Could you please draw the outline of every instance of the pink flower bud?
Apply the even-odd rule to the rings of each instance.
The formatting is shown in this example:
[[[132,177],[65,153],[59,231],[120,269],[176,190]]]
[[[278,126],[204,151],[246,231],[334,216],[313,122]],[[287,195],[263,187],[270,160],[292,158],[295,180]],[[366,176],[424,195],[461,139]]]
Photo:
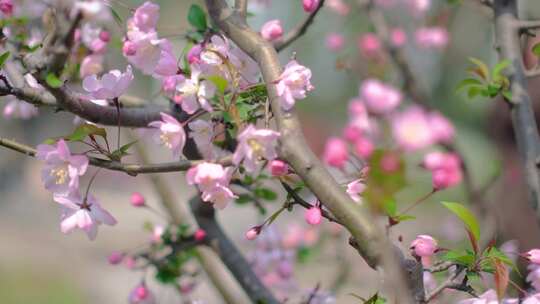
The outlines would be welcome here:
[[[410,249],[413,250],[413,254],[419,257],[428,257],[433,255],[436,251],[438,247],[437,241],[435,239],[428,235],[418,235],[416,239],[411,243]]]
[[[395,28],[394,30],[393,28],[390,34],[390,40],[392,44],[396,47],[400,47],[404,45],[405,44],[407,40],[407,36],[404,30],[400,28]]]
[[[450,176],[446,170],[438,169],[440,170],[435,170],[432,174],[432,180],[433,188],[437,190],[442,190],[448,188],[450,184]]]
[[[104,30],[99,33],[99,39],[105,42],[109,42],[111,37],[109,32]]]
[[[8,16],[10,16],[13,12],[13,1],[11,0],[0,0],[0,11],[4,14]]]
[[[119,252],[115,251],[110,254],[108,258],[108,262],[112,265],[116,265],[122,262],[123,258],[124,258],[124,254],[121,252]]]
[[[348,159],[348,153],[347,146],[346,142],[339,138],[333,137],[328,140],[326,144],[323,156],[324,161],[329,165],[342,169]]]
[[[206,238],[207,234],[205,230],[201,229],[197,229],[195,233],[194,234],[194,239],[199,242],[203,241]]]
[[[428,119],[431,127],[433,139],[441,143],[450,143],[453,141],[455,134],[455,129],[452,123],[445,117],[441,113],[437,112],[432,112],[428,114]]]
[[[137,207],[141,207],[145,205],[145,199],[143,195],[138,192],[133,192],[130,198],[130,202],[132,206]]]
[[[258,235],[259,235],[261,231],[261,227],[259,226],[257,226],[250,229],[246,232],[245,236],[247,240],[252,240],[256,239]]]
[[[345,43],[345,39],[344,38],[341,34],[335,33],[330,33],[326,38],[326,45],[329,50],[334,51],[338,51],[342,49]]]
[[[319,0],[303,0],[303,8],[305,12],[310,12],[308,13],[315,11],[319,4]]]
[[[359,49],[362,53],[365,56],[369,57],[377,55],[381,48],[381,43],[379,39],[375,34],[371,33],[366,33],[359,38],[357,45]]]
[[[373,152],[375,148],[373,143],[368,139],[363,137],[361,137],[355,141],[355,145],[354,146],[356,154],[360,157],[366,159],[370,157]]]
[[[203,48],[200,44],[196,44],[191,48],[187,54],[187,57],[188,61],[190,64],[197,63],[200,61],[200,55],[203,49]]]
[[[525,253],[525,258],[529,260],[530,262],[535,264],[540,265],[540,249],[532,249]]]
[[[281,21],[277,19],[266,22],[263,26],[261,30],[261,35],[264,39],[268,41],[272,41],[279,38],[283,35],[283,29],[281,23]]]
[[[125,40],[123,44],[122,51],[125,57],[126,56],[134,56],[136,53],[137,49],[136,44],[128,40]]]
[[[322,213],[320,208],[316,206],[314,207],[312,207],[306,210],[304,215],[305,217],[306,222],[311,225],[318,225],[321,223],[322,217]]]
[[[127,268],[129,269],[133,269],[136,265],[136,259],[132,256],[126,256],[124,259],[124,263]]]
[[[272,160],[270,163],[270,169],[272,176],[283,176],[287,174],[289,169],[289,166],[284,162],[280,160]]]
[[[143,300],[147,298],[149,293],[147,288],[145,288],[147,287],[142,285],[138,287],[137,287],[135,291],[135,293],[136,297],[140,300]]]

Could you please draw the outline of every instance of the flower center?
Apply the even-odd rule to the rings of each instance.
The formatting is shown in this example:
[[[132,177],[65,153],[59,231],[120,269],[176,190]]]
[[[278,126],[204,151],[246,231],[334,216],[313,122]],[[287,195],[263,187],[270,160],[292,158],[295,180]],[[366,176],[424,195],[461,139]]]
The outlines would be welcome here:
[[[163,145],[165,145],[167,148],[172,149],[172,142],[173,134],[169,132],[162,132],[160,136],[160,140],[162,141]]]
[[[263,156],[264,152],[264,147],[260,142],[255,139],[248,139],[247,142],[248,144],[251,148],[256,156],[261,157]]]
[[[66,183],[66,182],[68,178],[68,172],[66,168],[64,167],[57,167],[50,172],[50,176],[51,176],[55,178],[55,183],[58,185]]]

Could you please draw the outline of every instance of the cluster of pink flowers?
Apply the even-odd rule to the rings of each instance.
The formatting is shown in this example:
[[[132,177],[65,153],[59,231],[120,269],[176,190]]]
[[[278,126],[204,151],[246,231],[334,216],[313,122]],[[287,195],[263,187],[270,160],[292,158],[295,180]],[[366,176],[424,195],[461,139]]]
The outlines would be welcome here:
[[[223,209],[237,197],[231,190],[229,187],[230,180],[234,169],[230,167],[226,168],[219,164],[209,163],[204,162],[189,169],[186,175],[187,182],[191,185],[196,185],[202,193],[201,196],[204,201],[212,203],[217,209]]]
[[[118,70],[112,70],[105,74],[100,79],[95,75],[91,75],[84,77],[82,85],[84,90],[87,91],[92,99],[102,100],[113,99],[117,98],[125,93],[134,78],[131,67],[129,64],[124,73]]]
[[[280,135],[278,132],[268,129],[258,129],[253,125],[249,125],[237,136],[238,144],[233,156],[233,163],[238,166],[238,165],[242,164],[247,173],[254,173],[260,169],[264,160],[271,161],[277,158],[277,150],[276,152],[277,141]]]
[[[432,182],[434,189],[439,190],[451,187],[461,182],[462,178],[461,160],[456,154],[452,153],[433,152],[425,155],[423,163],[424,167],[432,172]]]
[[[294,106],[296,99],[302,99],[306,98],[306,93],[314,89],[314,88],[310,81],[312,75],[311,70],[299,64],[296,60],[291,60],[286,66],[278,81],[276,86],[278,94],[281,98],[281,107],[285,110],[289,110]]]
[[[371,113],[378,114],[387,114],[394,110],[401,102],[403,98],[401,92],[397,89],[389,85],[387,85],[375,79],[367,79],[362,84],[359,91],[360,95],[359,96],[364,102],[367,108]]]

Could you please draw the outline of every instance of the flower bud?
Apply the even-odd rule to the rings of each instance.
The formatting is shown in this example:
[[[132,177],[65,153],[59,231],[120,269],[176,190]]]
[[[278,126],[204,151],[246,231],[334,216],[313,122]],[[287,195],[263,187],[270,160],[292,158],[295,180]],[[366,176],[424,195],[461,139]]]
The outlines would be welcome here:
[[[532,249],[525,253],[525,258],[530,261],[530,262],[535,264],[540,265],[540,249]]]
[[[277,39],[281,37],[283,34],[283,29],[281,23],[281,21],[277,19],[266,22],[262,27],[261,30],[261,35],[264,39],[268,41],[272,41]]]
[[[283,176],[287,174],[289,169],[288,164],[280,160],[272,160],[270,163],[270,169],[272,176]]]
[[[116,265],[122,262],[123,258],[124,258],[124,254],[121,252],[115,251],[110,254],[108,258],[108,262],[112,265]]]
[[[436,251],[438,247],[437,242],[435,239],[428,235],[418,235],[416,239],[411,243],[410,249],[413,250],[413,254],[416,256],[421,257],[428,257],[433,255]]]
[[[133,207],[140,207],[145,206],[145,199],[143,195],[138,192],[133,192],[130,198],[130,202]]]
[[[0,0],[0,11],[4,14],[8,16],[10,16],[13,12],[13,1],[11,0]]]
[[[303,8],[305,12],[309,12],[310,13],[314,11],[315,11],[319,4],[319,0],[303,0]]]
[[[316,206],[315,206],[306,210],[304,216],[305,214],[305,219],[308,224],[313,225],[318,225],[321,223],[322,217],[322,213],[320,208]]]
[[[346,142],[339,138],[333,137],[328,140],[325,147],[323,158],[326,163],[331,166],[337,167],[342,169],[348,159],[348,152]]]
[[[206,238],[207,234],[205,230],[201,229],[197,229],[195,233],[194,234],[194,239],[199,242],[203,241]]]
[[[258,235],[259,235],[261,231],[261,227],[260,226],[256,226],[250,229],[246,232],[245,236],[247,240],[252,240],[256,239]]]
[[[136,53],[137,49],[136,44],[128,40],[125,40],[123,44],[122,51],[124,56],[134,56]]]

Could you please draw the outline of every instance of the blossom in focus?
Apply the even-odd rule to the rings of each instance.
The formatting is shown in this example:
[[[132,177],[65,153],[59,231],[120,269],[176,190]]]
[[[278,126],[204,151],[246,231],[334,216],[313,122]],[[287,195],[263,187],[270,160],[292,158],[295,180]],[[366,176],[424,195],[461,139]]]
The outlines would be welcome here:
[[[234,169],[230,167],[226,168],[219,164],[204,162],[189,169],[186,174],[186,180],[189,185],[196,185],[202,193],[201,198],[205,201],[213,203],[216,208],[223,209],[237,197],[229,188],[230,179]]]
[[[454,153],[430,152],[424,157],[423,166],[432,172],[432,181],[434,189],[439,190],[454,186],[461,182],[462,178],[461,160],[460,160],[459,156]]]
[[[326,46],[329,50],[334,51],[338,51],[342,49],[345,43],[345,39],[344,39],[343,35],[342,35],[338,33],[331,33],[326,36]]]
[[[448,44],[449,40],[449,36],[448,32],[445,28],[439,27],[423,27],[425,28],[420,28],[416,30],[415,34],[415,38],[416,42],[420,47],[425,48],[444,48]]]
[[[433,144],[434,142],[433,135],[428,117],[423,109],[417,106],[412,106],[399,113],[395,113],[391,118],[392,129],[394,138],[400,147],[406,151],[413,151],[425,148]]]
[[[303,0],[302,2],[304,11],[307,12],[313,12],[318,7],[319,3],[320,0]]]
[[[223,59],[228,58],[230,49],[228,41],[224,38],[218,35],[214,35],[210,38],[210,42],[206,44],[200,54],[200,58],[203,63],[213,66],[217,66],[223,64]]]
[[[189,50],[186,56],[188,60],[189,64],[198,63],[200,62],[200,55],[203,49],[204,48],[200,45],[202,44],[196,44]]]
[[[130,293],[128,299],[130,304],[155,304],[156,302],[154,294],[150,291],[144,282],[142,282],[136,286]]]
[[[373,113],[378,114],[386,114],[392,111],[401,103],[402,95],[399,90],[389,85],[383,83],[376,79],[367,79],[361,84],[359,91],[360,97],[365,103],[368,110]]]
[[[126,92],[130,84],[134,78],[131,67],[129,64],[124,73],[118,70],[112,70],[105,74],[99,79],[94,75],[86,76],[83,80],[83,88],[88,92],[93,99],[112,99],[117,98]]]
[[[250,124],[237,136],[238,144],[234,153],[232,162],[236,165],[242,163],[247,172],[252,173],[259,169],[260,164],[263,159],[270,161],[274,160],[277,156],[276,145],[277,147],[277,140],[280,135],[278,132],[268,129],[258,129],[253,125]]]
[[[411,243],[410,248],[414,253],[416,256],[423,257],[428,257],[433,255],[436,251],[438,247],[437,242],[434,238],[428,235],[418,235],[415,240]]]
[[[349,157],[347,145],[345,141],[341,139],[336,137],[332,137],[327,140],[324,151],[323,156],[323,160],[329,165],[338,168],[343,169],[345,164]]]
[[[210,99],[214,96],[216,88],[212,82],[201,79],[201,71],[196,65],[192,65],[191,77],[185,80],[177,86],[177,89],[182,96],[181,106],[184,111],[189,114],[193,114],[197,109],[202,108],[209,112],[213,112],[212,106],[209,99]]]
[[[40,160],[45,162],[45,166],[41,172],[41,178],[45,185],[45,188],[56,194],[65,195],[72,191],[78,190],[79,186],[79,177],[85,174],[89,161],[85,155],[72,155],[65,141],[61,139],[54,145],[49,145],[43,144],[37,146],[37,152],[36,157]]]
[[[369,57],[378,56],[381,49],[381,42],[379,38],[373,33],[366,33],[361,36],[358,40],[357,44],[358,48],[364,56]]]
[[[321,223],[322,219],[322,215],[321,208],[317,206],[313,206],[305,211],[304,216],[307,223],[311,225],[318,225]]]
[[[160,77],[173,76],[177,74],[178,70],[178,61],[173,51],[171,42],[165,39],[162,41],[161,46],[160,56],[156,65],[153,71],[153,77]]]
[[[358,179],[351,182],[347,185],[347,189],[346,191],[352,199],[356,202],[361,202],[361,199],[360,194],[366,189],[366,185],[362,180]]]
[[[161,121],[156,121],[149,123],[149,126],[156,128],[160,130],[159,137],[159,142],[164,145],[172,151],[173,157],[178,158],[182,153],[186,140],[186,135],[182,124],[173,117],[165,113],[161,113]]]
[[[163,48],[167,48],[168,40],[164,39],[159,39],[156,32],[149,32],[149,33],[137,31],[127,31],[127,40],[125,40],[122,49],[124,55],[130,63],[147,75],[153,75],[155,68],[162,57],[162,53],[168,51]]]
[[[262,26],[261,31],[261,36],[266,40],[271,41],[275,40],[279,38],[283,35],[283,30],[280,19],[275,19],[267,22]]]
[[[310,81],[312,74],[310,69],[298,64],[296,60],[291,60],[285,67],[285,69],[281,75],[277,84],[277,90],[278,94],[281,98],[281,107],[285,110],[290,110],[294,105],[296,99],[303,99],[306,97],[306,93],[314,89]]]
[[[117,222],[115,218],[107,211],[103,209],[93,195],[89,194],[86,198],[83,198],[78,191],[72,191],[68,196],[60,195],[55,195],[53,199],[62,206],[61,225],[61,231],[66,234],[71,232],[77,228],[83,230],[87,235],[90,240],[94,240],[97,234],[98,226],[104,224],[111,226],[115,225]]]

